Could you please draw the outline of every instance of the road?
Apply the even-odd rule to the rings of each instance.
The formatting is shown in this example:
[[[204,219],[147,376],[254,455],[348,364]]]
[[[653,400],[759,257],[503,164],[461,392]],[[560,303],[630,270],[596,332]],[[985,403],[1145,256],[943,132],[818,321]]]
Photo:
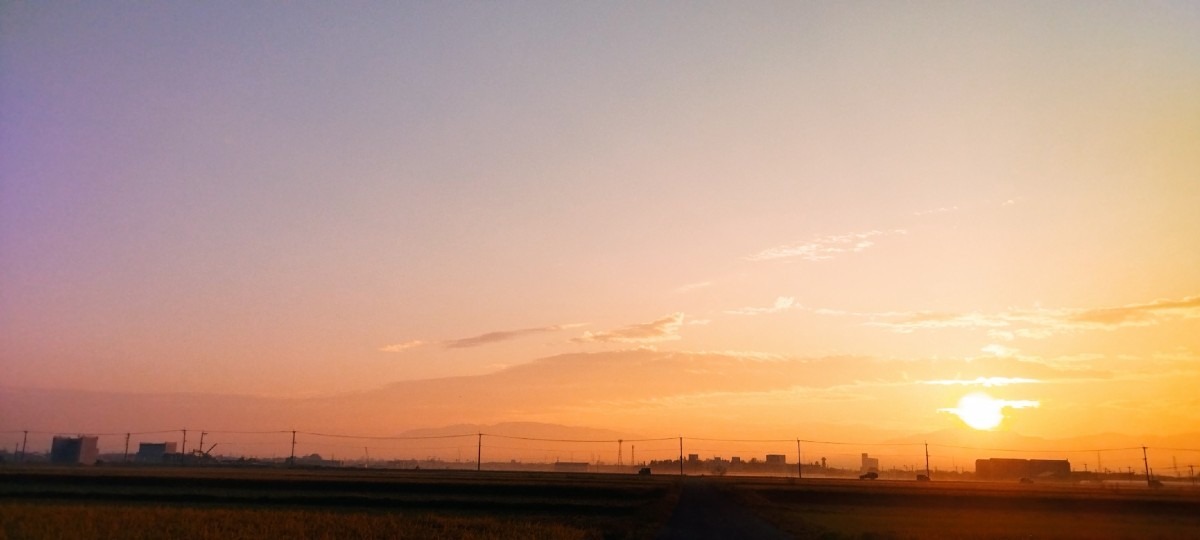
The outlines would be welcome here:
[[[716,483],[703,478],[691,477],[684,479],[678,503],[671,517],[658,536],[658,540],[718,540],[722,539],[787,540],[791,537],[755,515],[717,487]]]

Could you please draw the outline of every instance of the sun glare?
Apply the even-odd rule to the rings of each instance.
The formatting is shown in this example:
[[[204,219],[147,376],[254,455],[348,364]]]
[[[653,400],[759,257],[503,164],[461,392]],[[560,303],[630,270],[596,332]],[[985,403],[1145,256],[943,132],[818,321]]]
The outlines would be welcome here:
[[[1014,408],[1037,407],[1039,402],[1026,400],[1014,401],[996,399],[982,392],[975,392],[962,397],[955,408],[945,408],[939,410],[955,414],[967,425],[978,430],[989,430],[998,427],[1004,419],[1003,409],[1007,407]]]

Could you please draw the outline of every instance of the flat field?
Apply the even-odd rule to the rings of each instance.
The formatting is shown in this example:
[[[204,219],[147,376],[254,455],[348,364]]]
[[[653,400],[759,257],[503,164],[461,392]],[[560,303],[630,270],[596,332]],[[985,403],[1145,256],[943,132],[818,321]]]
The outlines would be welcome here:
[[[219,539],[280,537],[297,538],[512,538],[623,539],[654,538],[671,528],[677,537],[702,538],[719,528],[726,537],[744,538],[769,532],[800,538],[1200,538],[1200,490],[1080,487],[1075,485],[873,481],[744,477],[690,477],[683,483],[677,477],[604,474],[565,474],[518,472],[178,468],[0,468],[0,539],[49,538],[170,538]],[[688,519],[731,525],[726,527],[688,526]],[[680,500],[691,507],[672,517]],[[737,534],[744,522],[747,534]]]
[[[1090,539],[1200,538],[1200,491],[1193,489],[1152,490],[1142,487],[1103,488],[1063,484],[1044,484],[830,480],[738,479],[728,486],[738,500],[796,538],[927,538],[1010,539],[1043,538]]]
[[[671,514],[678,489],[674,478],[612,475],[441,471],[160,468],[93,468],[0,470],[0,538],[179,538],[212,539],[285,537],[290,538],[651,538]]]

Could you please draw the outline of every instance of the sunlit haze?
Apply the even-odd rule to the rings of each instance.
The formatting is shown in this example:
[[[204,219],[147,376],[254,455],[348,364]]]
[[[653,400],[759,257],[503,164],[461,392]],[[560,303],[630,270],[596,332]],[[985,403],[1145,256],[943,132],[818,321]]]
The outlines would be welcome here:
[[[539,422],[652,437],[795,438],[880,441],[950,430],[980,437],[1008,433],[1051,440],[1098,435],[1165,438],[1200,449],[1200,16],[1196,1],[1147,2],[423,2],[350,4],[302,2],[4,3],[0,8],[0,432],[0,445],[11,450],[24,430],[75,433],[181,429],[309,430],[374,436],[455,425]]]

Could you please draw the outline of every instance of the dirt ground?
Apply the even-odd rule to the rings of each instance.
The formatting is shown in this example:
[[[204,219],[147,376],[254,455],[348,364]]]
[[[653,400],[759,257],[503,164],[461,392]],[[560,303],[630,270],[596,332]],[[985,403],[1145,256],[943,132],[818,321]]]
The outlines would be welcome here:
[[[703,478],[687,478],[682,484],[678,503],[670,519],[658,536],[658,540],[702,540],[739,539],[786,540],[792,537],[750,511],[719,485]]]

